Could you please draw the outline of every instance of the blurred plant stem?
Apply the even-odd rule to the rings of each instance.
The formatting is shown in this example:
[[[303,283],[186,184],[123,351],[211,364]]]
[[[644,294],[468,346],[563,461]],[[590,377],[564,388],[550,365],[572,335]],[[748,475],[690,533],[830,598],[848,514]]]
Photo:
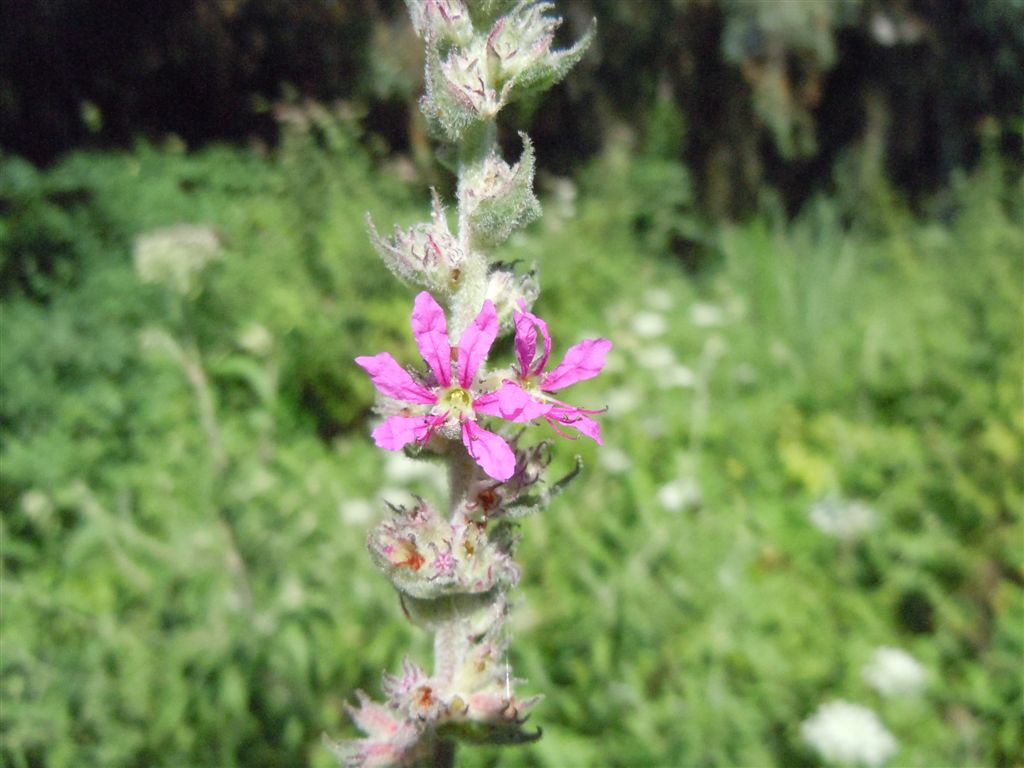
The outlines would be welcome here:
[[[223,500],[223,488],[229,462],[217,416],[214,392],[202,360],[202,354],[191,327],[190,313],[187,306],[183,306],[181,314],[186,329],[183,333],[184,341],[175,343],[169,348],[181,368],[192,390],[195,400],[201,428],[206,440],[211,472],[213,503],[218,515],[218,525],[224,538],[227,565],[235,579],[240,602],[247,610],[252,607],[253,601],[248,567],[241,552],[237,530]]]

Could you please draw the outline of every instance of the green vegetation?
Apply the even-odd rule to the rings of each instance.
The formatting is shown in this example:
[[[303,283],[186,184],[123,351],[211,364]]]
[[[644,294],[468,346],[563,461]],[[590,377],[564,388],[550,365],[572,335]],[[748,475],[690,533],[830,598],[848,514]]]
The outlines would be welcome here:
[[[520,558],[526,572],[514,619],[514,666],[548,697],[536,710],[544,739],[520,750],[462,750],[463,766],[792,766],[817,764],[800,739],[800,723],[823,701],[841,697],[873,707],[900,743],[897,764],[1016,766],[1024,749],[1024,564],[1021,304],[1024,244],[1024,188],[992,155],[936,202],[935,215],[914,217],[879,192],[870,207],[816,198],[791,222],[767,209],[746,223],[707,228],[692,215],[686,171],[651,150],[639,161],[614,146],[580,175],[575,198],[565,183],[550,185],[545,218],[507,246],[507,258],[538,262],[545,285],[540,311],[552,324],[557,352],[595,331],[617,342],[606,375],[573,391],[579,403],[607,404],[604,447],[561,444],[557,460],[568,468],[578,447],[586,472],[542,517],[527,520]],[[424,661],[430,652],[364,554],[364,542],[385,485],[388,499],[439,492],[374,447],[366,435],[373,390],[351,358],[383,348],[410,362],[416,354],[406,326],[411,292],[396,285],[372,254],[362,218],[408,223],[427,207],[425,189],[410,189],[362,150],[349,124],[314,110],[295,111],[281,149],[272,156],[219,147],[192,154],[142,144],[130,153],[73,155],[44,173],[13,157],[0,160],[2,519],[2,762],[11,766],[328,766],[320,736],[354,734],[340,708],[358,686],[375,693],[380,668],[397,669],[402,652]],[[184,222],[208,227],[220,251],[183,294],[141,278],[131,256],[137,236]],[[881,699],[860,676],[874,647],[904,647],[928,668],[929,686],[918,699]],[[860,540],[837,541],[811,525],[808,509],[825,496],[862,500],[878,521]],[[695,277],[667,252],[682,237],[701,253]]]

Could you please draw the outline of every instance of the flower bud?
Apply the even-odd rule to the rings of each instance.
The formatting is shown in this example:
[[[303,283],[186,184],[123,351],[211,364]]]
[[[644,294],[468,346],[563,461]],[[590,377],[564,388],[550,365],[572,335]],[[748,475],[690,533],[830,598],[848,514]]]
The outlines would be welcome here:
[[[534,154],[532,144],[525,133],[519,132],[523,143],[523,153],[519,162],[512,166],[506,164],[496,150],[480,166],[469,171],[463,183],[462,202],[467,212],[473,245],[485,249],[490,249],[504,242],[516,228],[524,226],[538,217],[542,211],[533,191],[534,165]]]
[[[432,222],[417,224],[405,231],[396,227],[393,236],[386,240],[377,231],[371,219],[367,214],[367,224],[373,245],[387,267],[400,279],[420,285],[437,292],[448,294],[458,285],[465,256],[457,240],[451,233],[438,194],[433,191]]]
[[[473,27],[469,12],[463,0],[405,0],[417,35],[432,45],[464,45],[472,39]]]
[[[368,545],[372,559],[399,591],[412,597],[424,600],[459,594],[483,594],[498,586],[514,586],[520,579],[520,569],[508,555],[474,522],[450,524],[421,500],[412,511],[396,507],[396,514],[371,532]]]
[[[512,11],[495,22],[486,41],[488,70],[495,88],[513,87],[518,93],[530,91],[542,91],[559,81],[579,61],[593,37],[593,27],[571,48],[553,52],[550,47],[555,33],[562,21],[559,17],[544,16],[553,7],[552,3],[535,0],[521,0]]]
[[[474,124],[491,120],[506,103],[507,89],[500,92],[494,88],[487,73],[486,62],[486,48],[483,40],[476,40],[465,48],[452,48],[444,59],[437,49],[428,49],[426,71],[426,91],[421,101],[421,107],[434,129],[453,141],[459,141],[465,131]]]
[[[424,670],[406,658],[403,662],[402,676],[384,674],[382,681],[382,688],[387,696],[390,708],[415,721],[428,722],[437,720],[447,712],[448,708],[442,699],[440,682],[429,677]]]
[[[525,307],[531,307],[539,294],[539,284],[534,270],[518,275],[510,264],[498,263],[492,269],[488,276],[486,298],[493,302],[502,330],[509,330],[512,326],[513,311],[520,307],[520,301],[525,302]]]
[[[398,717],[388,708],[374,702],[362,691],[357,691],[358,708],[346,703],[345,708],[351,719],[367,737],[361,739],[336,742],[327,741],[327,746],[345,768],[384,768],[390,766],[415,764],[430,757],[429,743],[421,739],[422,727],[419,723]]]

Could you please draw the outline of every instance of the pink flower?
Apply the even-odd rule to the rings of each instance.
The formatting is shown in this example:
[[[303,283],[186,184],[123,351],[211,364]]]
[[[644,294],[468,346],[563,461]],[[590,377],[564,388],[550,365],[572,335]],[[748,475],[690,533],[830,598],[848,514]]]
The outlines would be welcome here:
[[[463,333],[457,348],[450,347],[444,311],[429,293],[422,292],[416,297],[411,318],[413,333],[421,354],[432,372],[432,379],[426,384],[418,382],[387,353],[360,357],[355,360],[369,375],[376,388],[385,396],[411,404],[416,415],[391,415],[373,431],[372,436],[379,447],[389,450],[399,450],[411,442],[425,443],[436,430],[443,427],[457,427],[468,453],[490,477],[500,481],[508,479],[515,470],[515,454],[504,439],[477,424],[477,405],[490,395],[473,390],[474,378],[497,336],[499,324],[493,303],[487,299],[477,317]]]
[[[561,362],[551,371],[544,373],[550,354],[552,345],[546,322],[526,310],[525,303],[520,301],[520,310],[514,313],[515,333],[515,345],[518,367],[514,367],[515,378],[505,380],[498,390],[480,398],[474,405],[477,412],[496,416],[517,422],[525,422],[540,418],[547,420],[558,433],[568,437],[559,426],[571,427],[602,445],[599,424],[588,415],[601,412],[568,405],[551,394],[577,382],[595,377],[602,370],[607,353],[612,347],[612,341],[605,339],[590,339],[582,341],[569,349]],[[543,344],[538,354],[538,330]]]

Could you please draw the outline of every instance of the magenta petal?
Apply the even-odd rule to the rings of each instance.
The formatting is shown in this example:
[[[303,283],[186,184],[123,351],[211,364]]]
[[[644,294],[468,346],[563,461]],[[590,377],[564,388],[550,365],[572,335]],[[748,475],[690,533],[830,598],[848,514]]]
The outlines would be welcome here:
[[[388,418],[374,429],[372,435],[375,442],[378,447],[394,451],[402,449],[406,445],[413,442],[424,442],[429,437],[431,429],[431,418],[427,416],[419,416],[409,417],[396,415]]]
[[[472,403],[475,412],[499,417],[516,422],[527,422],[544,416],[551,408],[550,404],[536,400],[520,386],[512,382],[505,381],[499,389],[481,396]]]
[[[444,311],[431,295],[424,291],[417,295],[411,317],[412,330],[420,352],[440,384],[446,387],[451,384],[451,353]]]
[[[604,365],[606,353],[612,348],[612,342],[606,339],[592,339],[583,341],[575,345],[568,350],[562,362],[541,381],[541,389],[545,391],[555,391],[580,381],[592,378],[600,373]]]
[[[511,477],[515,469],[515,455],[511,448],[503,438],[480,427],[473,420],[465,420],[462,426],[463,441],[469,454],[486,473],[495,480],[504,481]]]
[[[556,406],[551,409],[545,417],[554,424],[571,427],[577,430],[583,435],[592,439],[600,445],[604,445],[600,432],[600,424],[577,408],[561,406]]]
[[[461,337],[458,348],[459,381],[462,387],[469,388],[479,367],[489,352],[498,332],[499,323],[494,305],[490,300],[486,300],[480,312],[471,324],[466,328]]]
[[[380,392],[389,397],[407,402],[429,404],[436,402],[436,397],[430,390],[416,382],[409,373],[400,366],[389,353],[384,352],[373,356],[363,356],[355,358],[355,362],[368,373],[373,383]]]
[[[360,689],[355,692],[359,702],[358,709],[346,703],[345,708],[353,722],[364,732],[372,737],[379,738],[391,736],[398,731],[401,721],[396,718],[388,708],[374,702]]]
[[[520,310],[514,313],[515,335],[515,348],[521,375],[525,377],[541,372],[547,363],[551,349],[551,340],[546,322],[526,310],[524,301],[520,300]],[[532,363],[537,353],[537,333],[538,329],[543,339],[543,352],[536,364]]]

